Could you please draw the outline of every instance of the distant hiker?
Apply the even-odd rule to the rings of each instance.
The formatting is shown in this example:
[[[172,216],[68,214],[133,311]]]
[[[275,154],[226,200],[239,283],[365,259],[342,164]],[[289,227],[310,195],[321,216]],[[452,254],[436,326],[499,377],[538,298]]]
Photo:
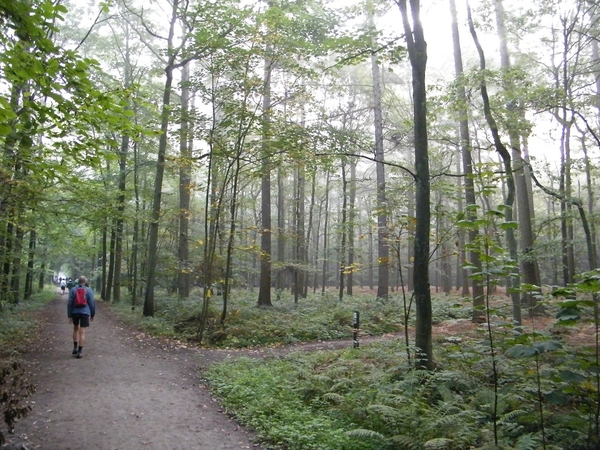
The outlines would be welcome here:
[[[64,279],[61,279],[60,284],[61,291],[61,295],[65,293],[66,285],[66,283]]]
[[[93,321],[95,316],[95,302],[93,290],[87,286],[87,278],[84,276],[80,276],[77,283],[70,289],[67,307],[69,322],[74,325],[73,334],[73,348],[72,355],[79,359],[83,356],[83,347],[85,343],[85,329],[90,326],[90,321]]]

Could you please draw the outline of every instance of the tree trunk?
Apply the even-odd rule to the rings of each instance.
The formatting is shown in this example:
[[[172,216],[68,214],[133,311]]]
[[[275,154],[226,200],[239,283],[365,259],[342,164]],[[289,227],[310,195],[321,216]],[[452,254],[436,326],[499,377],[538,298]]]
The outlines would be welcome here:
[[[311,241],[312,232],[314,227],[313,220],[316,197],[316,176],[313,172],[311,186],[311,196],[309,208],[308,227],[305,240],[306,244],[306,250],[305,257],[307,264],[309,260],[308,255],[308,246]],[[316,269],[317,265],[319,246],[319,231],[317,227],[314,240],[315,241],[314,248],[314,263],[313,265]],[[317,277],[315,269],[315,274],[313,278],[313,292],[316,292]],[[308,292],[308,273],[306,279],[306,285],[304,291],[307,296]]]
[[[587,214],[593,219],[595,210],[594,191],[595,193],[594,180],[592,173],[592,165],[588,153],[584,135],[581,140],[582,144],[581,146],[584,156],[586,182],[588,187],[587,204]],[[591,244],[596,255],[598,253],[597,246],[597,240],[596,229],[594,220],[590,220],[589,225]],[[593,270],[597,268],[596,265],[591,265],[588,270]]]
[[[375,139],[374,148],[374,157],[376,164],[377,190],[377,206],[378,270],[378,283],[377,298],[387,299],[389,292],[389,249],[387,223],[387,211],[385,169],[384,160],[383,131],[383,124],[381,98],[381,78],[377,56],[373,53],[371,56],[371,67],[373,83],[374,134]],[[373,17],[374,13],[371,4],[368,13],[370,22],[372,27],[374,21]]]
[[[179,180],[179,226],[178,249],[178,261],[179,261],[177,286],[179,298],[188,298],[190,293],[190,276],[191,270],[189,258],[189,232],[191,193],[192,159],[192,155],[189,120],[190,115],[189,106],[189,66],[185,64],[182,68],[181,95],[180,145]]]
[[[513,208],[515,196],[515,187],[512,168],[511,156],[501,140],[496,122],[492,115],[485,78],[481,77],[480,88],[484,109],[484,114],[492,135],[495,148],[502,160],[504,168],[507,191],[504,202],[504,214],[505,222],[509,224],[513,222]],[[519,273],[514,269],[510,269],[510,293],[513,305],[513,319],[516,321],[520,316],[521,309],[520,305],[519,286]],[[508,226],[505,233],[510,256],[513,261],[518,261],[518,249],[513,227]],[[485,56],[478,39],[473,23],[469,7],[469,27],[479,55],[481,72],[485,74],[486,66]]]
[[[154,301],[154,290],[156,282],[156,271],[158,251],[158,240],[159,224],[161,212],[162,190],[168,141],[168,132],[170,120],[170,108],[174,68],[177,55],[173,45],[179,5],[179,0],[173,0],[167,46],[168,62],[165,69],[165,79],[161,115],[161,132],[159,143],[156,166],[156,174],[153,192],[152,214],[149,225],[148,250],[146,262],[147,266],[146,283],[144,299],[143,315],[146,317],[154,315],[155,308]]]
[[[328,283],[327,271],[328,261],[328,243],[329,231],[328,227],[329,221],[329,203],[330,195],[329,197],[330,190],[331,176],[330,172],[327,172],[326,179],[325,199],[324,210],[323,242],[322,275],[322,287],[321,292],[324,296]]]
[[[14,241],[11,274],[11,294],[10,298],[13,304],[18,305],[20,299],[21,279],[22,251],[25,232],[20,226],[17,226]]]
[[[479,230],[477,226],[477,209],[473,173],[472,148],[469,129],[466,92],[463,83],[459,81],[459,86],[457,90],[458,103],[465,106],[461,107],[459,123],[462,166],[464,173],[464,188],[466,208],[466,218],[471,224],[468,228],[467,235],[471,249],[469,253],[469,264],[472,268],[468,273],[482,273],[482,267],[480,253],[476,246],[479,239]],[[484,293],[483,280],[478,276],[471,278],[473,307],[472,322],[480,323],[486,318],[483,310],[484,302]],[[452,19],[452,27],[454,54],[455,72],[457,79],[463,76],[463,65],[456,11],[455,0],[450,0],[450,7]],[[468,293],[468,286],[466,292]]]
[[[36,238],[36,232],[33,228],[30,232],[29,241],[28,255],[27,270],[25,284],[25,288],[24,299],[26,300],[30,299],[33,293],[34,267],[35,260]]]
[[[354,264],[354,238],[356,214],[356,194],[357,190],[356,183],[356,160],[351,157],[350,164],[350,177],[349,200],[349,205],[347,229],[348,243],[348,261],[347,286],[346,291],[347,295],[352,296],[353,294],[353,286],[354,282],[353,275],[355,271]]]
[[[271,168],[270,153],[271,151],[269,142],[271,138],[271,77],[273,66],[271,58],[272,49],[269,43],[267,44],[263,78],[264,86],[262,111],[263,115],[262,146],[263,155],[262,156],[261,201],[261,243],[260,266],[260,276],[258,300],[258,306],[272,306],[271,297],[272,251],[272,229],[271,206]]]
[[[425,80],[427,60],[427,45],[425,39],[420,17],[420,0],[410,0],[410,6],[412,18],[412,26],[409,20],[406,0],[395,0],[400,8],[412,71],[415,161],[415,191],[416,217],[414,251],[414,292],[416,312],[415,346],[417,350],[415,362],[417,368],[432,370],[434,366],[432,336],[432,312],[429,276],[430,229],[431,212],[430,207],[430,182],[427,125],[427,101]]]
[[[106,292],[106,296],[103,300],[110,302],[112,299],[112,289],[114,285],[115,269],[115,255],[116,233],[114,224],[111,229],[109,247],[109,255],[108,272]]]
[[[346,173],[346,164],[343,160],[341,169],[342,175],[342,200],[341,223],[341,241],[339,255],[339,286],[338,297],[339,301],[343,301],[344,289],[344,277],[347,270],[345,261],[346,253],[346,244],[347,222],[347,207],[348,203],[347,194],[348,185]]]
[[[529,168],[522,156],[520,135],[518,131],[514,126],[510,126],[508,131],[512,152],[513,168],[515,179],[518,221],[519,225],[519,241],[521,253],[519,258],[522,281],[530,286],[541,286],[538,276],[537,262],[534,250],[534,236],[532,226],[532,212],[534,207],[530,200],[527,177],[530,177]],[[510,92],[514,89],[510,76],[511,65],[506,36],[505,23],[505,15],[502,0],[495,0],[496,19],[500,45],[501,64],[504,74],[504,89]],[[525,289],[521,302],[529,306],[531,311],[537,313],[543,313],[543,306],[536,301],[535,296],[531,294],[531,289]],[[508,102],[507,107],[507,113],[512,116],[508,124],[514,124],[520,117],[517,106],[514,102]],[[521,325],[521,310],[513,312],[513,320],[516,325]]]
[[[277,172],[277,260],[279,264],[279,270],[277,271],[276,282],[276,290],[279,291],[287,287],[287,272],[284,268],[286,259],[285,254],[285,227],[285,200],[284,175],[281,167],[278,167]]]
[[[108,252],[108,220],[107,220],[102,230],[102,234],[101,251],[100,259],[102,263],[101,271],[101,275],[100,284],[101,282],[100,293],[101,297],[103,300],[106,298],[107,278]]]
[[[305,235],[305,204],[306,188],[305,167],[301,162],[296,170],[297,185],[295,207],[295,227],[296,231],[295,244],[295,256],[294,260],[295,264],[294,275],[294,302],[298,303],[298,297],[306,298],[306,272],[304,268],[308,265],[307,256],[307,243]]]
[[[123,243],[124,221],[125,206],[126,186],[127,157],[130,139],[128,135],[123,135],[119,155],[119,174],[118,189],[119,193],[117,199],[117,216],[115,220],[115,237],[114,260],[114,268],[113,289],[114,287],[113,299],[114,303],[119,303],[121,299],[121,281],[123,254]]]

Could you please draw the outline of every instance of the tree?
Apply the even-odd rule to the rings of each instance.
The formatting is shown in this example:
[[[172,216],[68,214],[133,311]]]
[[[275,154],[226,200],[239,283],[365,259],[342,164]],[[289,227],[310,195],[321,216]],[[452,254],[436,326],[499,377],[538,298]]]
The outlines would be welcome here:
[[[530,176],[529,166],[522,154],[519,124],[520,119],[524,115],[519,109],[518,100],[510,100],[506,106],[508,117],[507,123],[515,182],[518,220],[519,224],[519,239],[521,250],[519,257],[522,281],[532,288],[523,291],[523,301],[513,301],[513,320],[516,325],[521,325],[521,303],[528,304],[530,310],[541,312],[541,307],[530,293],[534,286],[538,287],[540,283],[534,248],[534,235],[532,227],[533,206],[530,202],[529,187],[528,180]],[[495,8],[498,34],[500,43],[500,57],[503,74],[503,88],[510,93],[514,88],[514,84],[511,79],[511,64],[507,41],[505,24],[506,16],[503,5],[501,0],[495,0]],[[518,295],[515,291],[512,295]]]
[[[374,150],[374,155],[376,163],[377,191],[377,208],[376,212],[377,218],[378,260],[378,280],[377,297],[387,299],[389,288],[389,251],[387,217],[388,206],[386,200],[386,188],[384,154],[381,82],[379,68],[379,62],[374,49],[373,49],[370,60],[373,84],[374,139],[375,137]],[[374,27],[374,7],[372,1],[368,6],[368,19],[371,26]]]
[[[427,100],[425,79],[427,60],[427,48],[420,16],[420,0],[409,0],[411,19],[409,19],[407,4],[407,0],[395,0],[400,9],[412,72],[414,118],[415,178],[416,190],[415,194],[416,216],[414,251],[414,292],[416,308],[416,330],[415,345],[417,349],[417,354],[415,359],[416,367],[430,370],[434,368],[432,336],[432,320],[431,297],[429,278],[429,259],[430,243],[429,238],[431,213],[430,208],[430,184],[429,161],[427,126]]]
[[[513,209],[515,194],[515,185],[512,167],[511,156],[501,139],[499,129],[496,121],[492,114],[486,80],[485,74],[486,68],[486,61],[484,52],[477,35],[472,18],[470,6],[467,4],[468,14],[468,21],[471,34],[479,55],[480,65],[480,91],[482,99],[485,118],[493,138],[494,147],[502,159],[505,181],[506,179],[507,190],[503,206],[505,222],[505,234],[512,266],[508,269],[509,275],[509,286],[513,304],[513,315],[515,321],[520,319],[519,275],[516,269],[516,264],[518,260],[517,247],[517,243],[514,232]]]
[[[189,240],[190,204],[192,184],[192,153],[193,135],[190,131],[190,118],[191,114],[190,107],[189,68],[186,64],[182,69],[180,136],[180,150],[179,175],[180,179],[179,186],[179,223],[178,256],[179,263],[177,287],[180,298],[188,298],[190,293],[191,273],[191,265],[189,259]]]
[[[470,272],[478,274],[482,271],[480,256],[477,246],[479,231],[475,224],[477,219],[477,207],[473,175],[473,168],[472,149],[469,129],[466,90],[462,80],[463,72],[463,64],[455,1],[450,0],[450,11],[452,19],[452,29],[455,72],[457,79],[457,96],[459,120],[460,145],[462,160],[462,168],[464,172],[464,191],[466,206],[466,212],[465,216],[468,223],[468,238],[470,243],[469,260]],[[476,323],[481,322],[484,317],[482,306],[484,305],[484,293],[482,281],[478,276],[471,279],[472,288],[473,310],[472,321]]]

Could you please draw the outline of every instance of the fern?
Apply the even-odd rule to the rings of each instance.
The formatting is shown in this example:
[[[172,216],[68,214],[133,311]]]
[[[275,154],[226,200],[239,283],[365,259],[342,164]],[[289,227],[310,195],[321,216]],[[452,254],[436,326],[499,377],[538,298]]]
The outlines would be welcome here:
[[[387,442],[387,438],[382,434],[371,430],[363,429],[356,429],[345,432],[347,436],[354,437],[367,440],[368,439],[375,440],[383,442]]]
[[[395,435],[390,440],[402,448],[409,450],[419,450],[423,448],[423,443],[419,440],[412,436],[400,435]]]
[[[428,441],[423,445],[423,448],[429,450],[446,450],[450,448],[453,442],[453,439],[443,438],[436,438]]]
[[[539,437],[534,435],[530,433],[531,434],[525,434],[519,437],[514,446],[515,450],[536,450],[541,447],[541,443]]]
[[[396,419],[401,419],[403,416],[402,412],[398,409],[394,407],[386,405],[380,404],[376,404],[372,405],[369,405],[368,408],[369,411],[375,413],[380,416],[387,421],[393,421]]]
[[[507,423],[511,423],[515,421],[520,416],[528,414],[528,412],[523,410],[514,410],[505,414],[501,417],[499,418],[498,423],[500,425],[506,425]]]
[[[344,400],[344,396],[333,392],[330,392],[323,395],[322,398],[328,401],[337,405],[338,405],[342,404]]]

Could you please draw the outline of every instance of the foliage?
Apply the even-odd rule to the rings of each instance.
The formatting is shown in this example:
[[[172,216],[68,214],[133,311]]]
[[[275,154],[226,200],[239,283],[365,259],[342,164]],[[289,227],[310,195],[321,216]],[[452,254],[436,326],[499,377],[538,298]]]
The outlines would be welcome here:
[[[351,440],[346,436],[334,417],[330,417],[327,411],[304,401],[291,372],[286,365],[278,361],[270,361],[265,364],[250,360],[241,360],[232,367],[222,365],[212,370],[209,376],[213,381],[213,387],[218,394],[226,398],[223,404],[227,409],[231,408],[236,411],[239,419],[257,431],[259,435],[274,444],[281,445],[290,450],[361,448],[351,446]],[[246,405],[242,410],[241,405]]]
[[[274,308],[257,308],[254,296],[250,293],[237,291],[230,299],[229,312],[225,325],[219,325],[221,296],[216,295],[212,297],[208,315],[207,343],[212,346],[235,348],[258,346],[289,344],[298,342],[348,338],[352,337],[352,324],[353,312],[357,309],[361,314],[361,335],[366,336],[400,332],[402,320],[397,300],[379,301],[366,296],[356,295],[343,302],[316,294],[296,305],[288,294],[282,295],[281,300],[275,301]],[[170,335],[183,340],[194,340],[198,318],[201,311],[201,296],[197,291],[187,300],[171,298],[165,295],[157,296],[155,319],[145,320],[123,309],[120,314],[132,321],[140,324],[148,331],[160,328],[160,334]],[[442,306],[439,311],[444,311],[446,307]],[[467,317],[468,311],[461,314]]]
[[[0,368],[0,412],[7,427],[9,433],[13,433],[15,424],[18,419],[25,417],[32,408],[29,404],[22,405],[22,401],[31,395],[35,392],[35,385],[29,384],[25,376],[25,371],[18,362],[12,362]],[[5,444],[5,438],[4,433],[0,429],[0,445]]]
[[[25,371],[18,361],[8,359],[16,357],[15,352],[31,338],[32,326],[32,313],[47,303],[50,299],[55,298],[55,293],[47,291],[36,294],[28,302],[21,302],[10,309],[0,311],[0,355],[4,360],[0,367],[0,413],[9,433],[14,431],[15,423],[20,419],[26,416],[31,409],[31,405],[22,402],[35,392],[35,386],[28,382]],[[0,428],[0,445],[4,444],[5,436]]]
[[[523,332],[507,324],[491,327],[500,352],[496,359],[499,384],[495,401],[494,380],[490,372],[491,358],[486,334],[481,327],[456,339],[440,340],[436,355],[438,368],[435,372],[413,371],[404,360],[404,344],[399,341],[384,341],[357,349],[293,354],[278,361],[247,360],[220,365],[210,369],[207,378],[228,410],[244,422],[257,429],[263,438],[283,445],[298,448],[297,434],[314,431],[313,427],[325,417],[332,421],[330,429],[336,437],[341,429],[350,440],[340,440],[338,444],[318,448],[410,449],[435,448],[455,449],[474,448],[528,449],[541,448],[543,441],[546,448],[588,449],[593,447],[595,437],[590,432],[596,395],[594,390],[593,351],[583,348],[574,348],[547,331]],[[540,427],[537,370],[539,364],[544,412],[545,438]],[[498,447],[494,445],[493,415],[497,421]],[[326,443],[329,437],[312,435]],[[262,402],[268,406],[261,411]]]
[[[14,356],[17,349],[31,338],[32,327],[31,320],[31,314],[45,304],[55,296],[53,292],[43,291],[33,295],[31,299],[25,302],[21,302],[17,305],[12,305],[8,308],[4,309],[0,309],[0,356]]]

